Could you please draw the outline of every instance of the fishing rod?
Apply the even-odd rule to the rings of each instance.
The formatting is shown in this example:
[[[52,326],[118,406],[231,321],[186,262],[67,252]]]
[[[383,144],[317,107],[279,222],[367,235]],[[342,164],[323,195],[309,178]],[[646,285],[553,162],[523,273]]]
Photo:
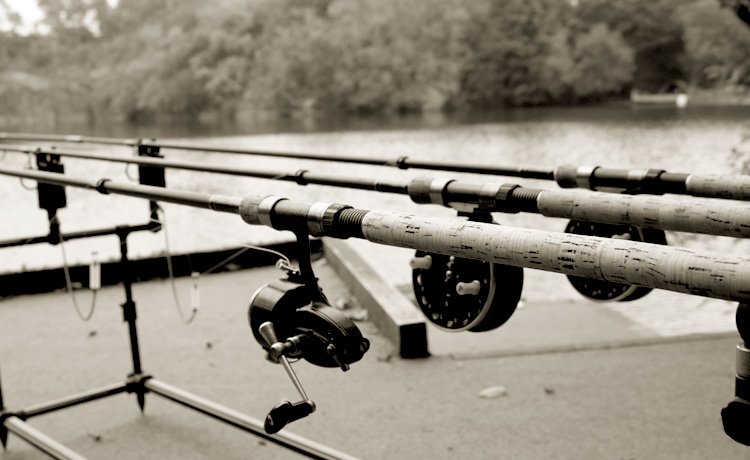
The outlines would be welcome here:
[[[637,194],[661,195],[665,193],[748,201],[750,197],[750,176],[674,173],[659,169],[621,169],[596,166],[573,166],[565,165],[550,169],[530,166],[507,166],[472,164],[464,162],[415,161],[406,156],[388,159],[377,157],[343,155],[329,155],[308,153],[271,151],[164,142],[153,139],[123,139],[79,136],[75,135],[44,135],[13,133],[0,133],[0,140],[87,143],[135,147],[142,146],[168,149],[291,158],[395,167],[402,169],[419,169],[492,175],[556,181],[561,188],[580,188],[592,190]]]
[[[523,187],[519,185],[494,183],[476,184],[464,183],[453,180],[416,178],[411,180],[358,178],[349,176],[311,172],[303,169],[294,171],[166,159],[154,156],[150,150],[140,157],[119,157],[60,149],[53,149],[57,156],[135,164],[145,170],[169,168],[289,181],[302,185],[316,184],[407,195],[416,203],[440,205],[453,208],[466,215],[472,220],[491,221],[490,212],[516,213],[521,212],[540,214],[544,216],[570,219],[565,232],[587,234],[593,236],[624,238],[656,244],[668,244],[663,230],[745,238],[750,238],[750,213],[744,204],[731,201],[720,201],[695,198],[687,209],[684,200],[679,198],[596,193],[572,190],[548,190]],[[651,289],[617,283],[597,282],[574,276],[567,276],[573,287],[586,298],[599,301],[631,301],[644,297]],[[435,283],[422,281],[432,278],[426,271],[435,272],[440,263],[432,270],[432,261],[439,259],[436,255],[420,253],[412,262],[414,290],[421,308],[426,309],[422,299],[431,297],[433,303],[448,301],[444,293],[437,295],[433,289]],[[24,147],[9,147],[13,152],[44,154],[46,150]],[[473,263],[463,264],[459,271],[472,272],[475,277],[485,269],[472,268]]]

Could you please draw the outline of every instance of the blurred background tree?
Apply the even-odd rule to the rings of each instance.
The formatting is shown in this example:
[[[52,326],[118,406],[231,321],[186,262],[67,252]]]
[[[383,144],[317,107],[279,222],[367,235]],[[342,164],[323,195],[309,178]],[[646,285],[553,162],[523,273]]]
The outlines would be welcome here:
[[[587,103],[626,97],[632,88],[647,92],[723,89],[745,92],[750,84],[750,30],[736,15],[745,0],[476,0],[425,0],[408,4],[398,0],[227,0],[121,0],[114,6],[106,0],[38,0],[44,17],[34,33],[19,34],[20,19],[4,0],[0,0],[0,22],[6,26],[0,34],[0,112],[7,114],[85,114],[88,118],[111,117],[133,121],[148,120],[164,115],[194,118],[210,112],[230,120],[240,111],[261,111],[284,116],[321,113],[385,114],[519,106]]]

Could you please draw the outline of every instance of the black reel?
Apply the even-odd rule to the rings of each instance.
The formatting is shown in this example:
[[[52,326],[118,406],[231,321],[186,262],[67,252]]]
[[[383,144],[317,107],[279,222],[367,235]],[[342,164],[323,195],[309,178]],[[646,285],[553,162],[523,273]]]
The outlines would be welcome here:
[[[636,226],[596,223],[571,220],[566,227],[565,232],[568,233],[581,235],[623,239],[654,244],[667,245],[665,231],[656,229],[646,229]],[[567,278],[575,289],[586,298],[596,301],[633,301],[643,297],[653,290],[650,288],[568,275]]]
[[[499,327],[505,323],[513,314],[520,299],[523,286],[523,268],[508,266],[438,254],[417,251],[411,262],[413,286],[418,305],[428,320],[441,329],[453,332],[467,331],[476,332],[485,332]]]
[[[338,310],[321,301],[312,301],[307,286],[293,280],[294,274],[287,279],[277,280],[262,287],[253,295],[248,313],[250,326],[256,340],[264,349],[269,350],[273,344],[268,343],[260,332],[260,326],[266,322],[272,322],[277,335],[283,340],[293,338],[297,349],[291,357],[299,357],[315,365],[323,367],[339,367],[347,371],[350,364],[360,360],[369,348],[369,341],[364,338],[355,323]]]
[[[252,297],[248,312],[249,323],[255,339],[267,351],[269,361],[281,363],[303,399],[295,403],[284,401],[273,408],[266,417],[264,428],[270,434],[278,432],[289,423],[307,416],[315,411],[315,403],[308,398],[289,362],[289,358],[300,358],[320,367],[338,367],[347,372],[351,363],[360,361],[371,345],[352,320],[336,309],[330,306],[320,289],[311,268],[308,235],[300,233],[297,237],[300,248],[300,271],[284,264],[280,266],[287,272],[287,278],[278,280],[259,288]]]

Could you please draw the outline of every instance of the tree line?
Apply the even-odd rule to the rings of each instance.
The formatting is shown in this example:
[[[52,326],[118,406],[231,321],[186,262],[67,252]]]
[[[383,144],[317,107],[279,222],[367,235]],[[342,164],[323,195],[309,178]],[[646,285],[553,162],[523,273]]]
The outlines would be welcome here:
[[[328,112],[351,114],[411,113],[518,106],[589,103],[626,95],[633,88],[646,92],[726,87],[743,90],[750,86],[750,31],[730,8],[722,8],[718,0],[458,0],[230,0],[120,0],[114,8],[105,0],[38,0],[45,16],[38,33],[21,35],[11,30],[0,33],[0,114],[50,112],[60,114],[73,112],[135,120],[166,114],[193,117],[212,111],[231,119],[239,110],[261,111],[279,115]],[[6,18],[15,19],[9,7],[0,1]]]

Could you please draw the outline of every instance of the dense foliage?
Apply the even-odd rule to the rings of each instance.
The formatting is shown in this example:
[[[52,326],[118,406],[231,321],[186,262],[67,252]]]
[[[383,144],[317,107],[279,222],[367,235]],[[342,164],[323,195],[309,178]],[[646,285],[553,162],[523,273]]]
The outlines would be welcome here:
[[[288,114],[328,111],[365,114],[588,102],[626,94],[632,88],[650,92],[681,88],[731,86],[738,88],[750,87],[750,29],[716,0],[473,0],[422,0],[418,2],[376,0],[120,0],[114,9],[106,0],[38,0],[46,16],[40,33],[22,36],[10,31],[0,33],[0,114],[44,112],[116,116],[133,120],[165,113],[194,117],[210,111],[230,117],[243,109]],[[0,17],[15,19],[7,6],[0,0]]]

